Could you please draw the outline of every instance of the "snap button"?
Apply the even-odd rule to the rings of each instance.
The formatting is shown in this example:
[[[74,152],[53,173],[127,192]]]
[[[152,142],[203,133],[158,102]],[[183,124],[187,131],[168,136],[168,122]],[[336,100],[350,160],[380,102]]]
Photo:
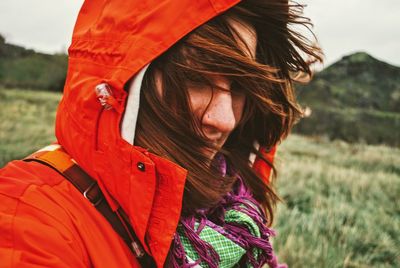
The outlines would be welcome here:
[[[137,168],[141,171],[145,171],[145,167],[144,163],[140,162],[137,163]]]

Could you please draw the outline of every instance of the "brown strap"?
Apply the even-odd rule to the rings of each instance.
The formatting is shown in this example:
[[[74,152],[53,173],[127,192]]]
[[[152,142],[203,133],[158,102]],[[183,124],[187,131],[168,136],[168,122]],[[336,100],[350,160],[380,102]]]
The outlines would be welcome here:
[[[51,145],[25,158],[24,161],[34,161],[43,164],[52,168],[63,176],[75,186],[83,195],[107,220],[118,234],[128,246],[140,263],[142,267],[156,267],[153,259],[143,248],[140,242],[132,228],[126,215],[121,208],[114,212],[109,205],[96,181],[93,179],[73,161],[69,155],[63,151],[61,147],[57,145]]]

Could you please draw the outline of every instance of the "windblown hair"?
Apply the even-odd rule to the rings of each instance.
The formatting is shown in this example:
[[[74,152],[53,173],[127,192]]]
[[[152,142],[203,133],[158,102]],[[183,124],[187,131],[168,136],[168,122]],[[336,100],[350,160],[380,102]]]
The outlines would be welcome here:
[[[270,224],[273,218],[273,210],[278,198],[271,185],[266,185],[252,169],[249,160],[250,153],[256,154],[273,167],[258,151],[255,144],[269,150],[287,136],[295,122],[300,118],[302,111],[296,101],[293,86],[294,78],[298,73],[306,74],[311,77],[312,72],[310,66],[312,62],[322,61],[322,53],[318,47],[299,33],[293,30],[292,26],[299,25],[310,29],[311,24],[309,20],[301,15],[303,6],[286,0],[249,0],[239,3],[228,11],[197,28],[177,43],[151,64],[144,77],[135,144],[169,159],[187,169],[188,173],[183,202],[182,214],[190,214],[200,208],[208,208],[216,204],[226,193],[230,191],[235,180],[235,176],[222,177],[215,166],[211,164],[203,149],[214,147],[207,140],[191,110],[187,86],[193,84],[210,88],[215,87],[209,76],[220,75],[231,81],[231,91],[246,95],[246,102],[241,120],[219,152],[225,155],[228,163],[240,175],[255,197],[265,207]],[[231,20],[254,27],[257,37],[257,45],[255,58],[251,58],[243,48],[244,41],[230,24]],[[156,73],[161,76],[161,91],[157,90]]]

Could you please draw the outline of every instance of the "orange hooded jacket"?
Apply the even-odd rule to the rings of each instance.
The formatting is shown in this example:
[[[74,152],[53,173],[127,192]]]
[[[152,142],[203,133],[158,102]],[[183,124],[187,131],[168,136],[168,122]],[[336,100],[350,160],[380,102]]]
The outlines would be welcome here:
[[[121,137],[120,126],[128,95],[123,86],[145,66],[184,36],[210,19],[233,6],[239,0],[148,0],[144,1],[132,0],[95,1],[86,0],[81,9],[75,26],[71,45],[69,49],[69,65],[63,97],[57,111],[56,126],[56,138],[67,153],[91,176],[98,182],[112,208],[117,209],[120,205],[128,216],[138,238],[155,260],[157,267],[163,267],[180,215],[186,170],[176,164],[152,154],[141,148],[132,145]],[[141,267],[128,248],[103,216],[65,178],[49,167],[33,162],[13,161],[0,171],[0,267]],[[94,89],[100,83],[107,83],[113,91],[112,108],[107,110],[101,105]],[[256,160],[254,167],[268,180],[270,168],[261,161]],[[138,163],[143,164],[145,168],[137,168]]]

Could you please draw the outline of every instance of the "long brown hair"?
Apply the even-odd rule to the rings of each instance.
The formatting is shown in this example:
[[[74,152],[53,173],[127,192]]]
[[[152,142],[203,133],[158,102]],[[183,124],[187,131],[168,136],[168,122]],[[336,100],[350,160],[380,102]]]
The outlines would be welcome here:
[[[278,198],[271,185],[266,185],[252,169],[249,157],[251,153],[261,156],[254,144],[257,143],[268,150],[287,136],[296,120],[301,116],[301,110],[296,101],[293,88],[294,75],[301,72],[311,76],[310,64],[314,61],[321,61],[321,52],[318,47],[290,27],[294,25],[310,26],[309,20],[301,16],[303,5],[291,4],[284,0],[248,0],[240,3],[225,13],[200,26],[177,43],[151,64],[144,77],[135,143],[177,163],[188,170],[183,202],[183,214],[193,213],[196,209],[210,207],[216,204],[232,187],[236,177],[221,176],[216,167],[210,164],[202,148],[213,147],[205,138],[197,121],[191,112],[187,89],[187,85],[193,83],[212,88],[214,86],[209,75],[219,75],[231,80],[231,91],[246,95],[246,102],[241,121],[232,133],[220,151],[250,189],[257,200],[265,207],[270,224],[273,218],[273,208]],[[230,19],[254,27],[257,37],[257,46],[255,59],[250,58],[238,41],[241,37],[230,24]],[[156,73],[161,74],[161,95],[156,84]]]

